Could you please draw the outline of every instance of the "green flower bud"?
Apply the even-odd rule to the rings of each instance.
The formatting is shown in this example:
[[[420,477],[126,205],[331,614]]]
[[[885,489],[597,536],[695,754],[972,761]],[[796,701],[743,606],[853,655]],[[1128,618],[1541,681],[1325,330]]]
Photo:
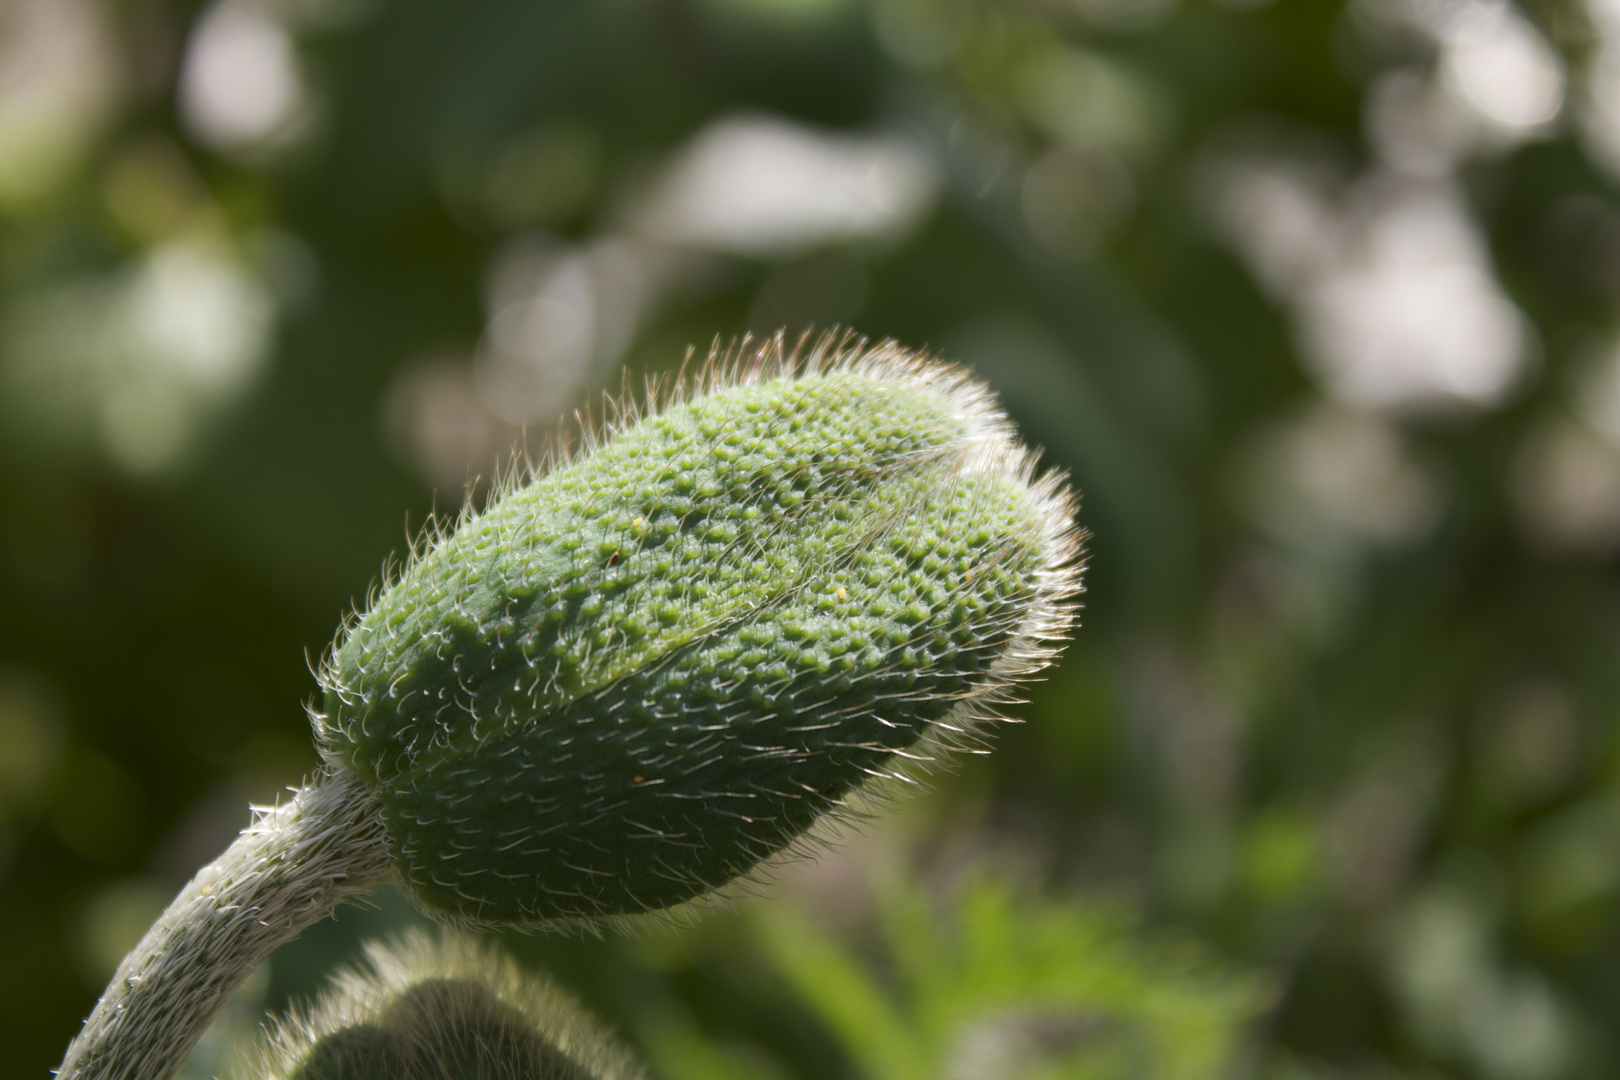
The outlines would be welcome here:
[[[1071,619],[1080,570],[1071,499],[1056,476],[1033,481],[1033,462],[979,383],[889,344],[870,351],[827,338],[802,362],[773,342],[743,365],[715,363],[643,418],[624,410],[587,455],[510,489],[414,560],[340,639],[322,673],[326,699],[315,729],[327,765],[285,805],[271,808],[184,888],[121,966],[62,1060],[59,1080],[164,1080],[174,1073],[230,993],[272,949],[345,900],[401,875],[417,904],[454,921],[529,926],[624,917],[702,897],[792,846],[876,778],[899,776],[970,733],[1021,680],[1048,662]],[[364,1025],[322,1045],[339,1071],[387,1052]],[[439,1007],[437,984],[401,999],[398,1009]]]
[[[377,799],[405,880],[420,904],[468,924],[536,925],[664,909],[717,889],[793,842],[871,777],[884,776],[972,722],[1007,684],[1048,659],[1043,642],[1066,625],[1076,580],[1071,504],[1056,480],[1030,484],[1030,463],[980,383],[891,346],[793,362],[774,347],[615,432],[588,455],[505,492],[419,556],[334,648],[318,735],[328,759],[352,768]]]
[[[250,1080],[645,1080],[644,1069],[568,996],[547,981],[525,971],[491,946],[450,934],[442,943],[417,932],[392,945],[368,944],[366,967],[342,972],[312,1009],[293,1013],[272,1026],[250,1054],[243,1076]]]
[[[379,805],[398,867],[419,904],[461,923],[539,925],[660,910],[718,889],[790,845],[871,778],[896,774],[962,735],[1003,697],[1009,683],[1045,665],[1079,585],[1071,499],[1055,477],[1032,483],[1032,462],[980,383],[891,345],[842,351],[826,341],[803,363],[768,345],[742,366],[711,365],[694,391],[680,385],[665,403],[612,428],[588,454],[505,491],[414,560],[338,642],[324,672],[326,695],[316,734],[329,762],[354,772]]]

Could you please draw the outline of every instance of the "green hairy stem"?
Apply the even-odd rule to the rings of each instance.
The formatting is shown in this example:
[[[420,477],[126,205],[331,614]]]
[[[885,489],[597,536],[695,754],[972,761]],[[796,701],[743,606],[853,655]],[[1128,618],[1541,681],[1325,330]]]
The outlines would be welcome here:
[[[499,491],[488,507],[436,536],[340,637],[322,672],[325,700],[313,723],[328,775],[304,791],[274,828],[249,833],[192,884],[128,961],[65,1061],[63,1076],[163,1080],[232,988],[275,943],[393,870],[415,904],[450,923],[534,928],[625,919],[710,895],[808,838],[876,778],[905,776],[973,733],[1021,680],[1048,664],[1071,621],[1080,568],[1072,499],[1057,476],[1041,477],[981,383],[890,343],[871,349],[826,337],[807,356],[787,355],[779,340],[743,358],[722,357],[638,409],[622,405],[580,456]]]
[[[118,969],[104,995],[69,1048],[57,1076],[63,1080],[160,1080],[175,1073],[233,991],[275,947],[289,940],[346,899],[371,890],[393,872],[381,823],[369,795],[349,776],[338,774],[318,779],[287,804],[265,812],[220,857],[197,874]]]

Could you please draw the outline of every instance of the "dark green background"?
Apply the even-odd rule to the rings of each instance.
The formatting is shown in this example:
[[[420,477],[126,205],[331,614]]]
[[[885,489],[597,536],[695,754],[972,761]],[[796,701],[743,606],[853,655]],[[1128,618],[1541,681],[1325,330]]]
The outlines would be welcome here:
[[[1620,200],[1581,129],[1580,89],[1602,39],[1577,0],[1538,0],[1519,9],[1560,54],[1570,80],[1562,119],[1523,145],[1464,154],[1447,189],[1480,225],[1493,275],[1533,324],[1532,364],[1499,403],[1380,411],[1333,405],[1298,344],[1290,310],[1263,289],[1208,207],[1221,156],[1252,142],[1310,163],[1345,200],[1383,167],[1366,132],[1378,80],[1402,67],[1438,86],[1434,39],[1327,0],[1219,3],[1104,4],[825,0],[413,0],[281,5],[318,117],[290,146],[237,152],[199,137],[177,104],[176,82],[196,4],[89,0],[117,75],[98,126],[38,190],[0,201],[0,1078],[38,1077],[54,1064],[108,975],[108,957],[275,792],[314,765],[302,705],[315,691],[307,666],[431,511],[461,504],[461,482],[423,471],[397,416],[401,381],[424,369],[464,388],[486,330],[485,279],[497,250],[523,231],[579,246],[619,233],[674,153],[710,122],[739,112],[784,117],[821,131],[899,132],[933,160],[938,193],[918,223],[891,237],[830,240],[776,256],[693,255],[624,351],[585,372],[562,401],[673,367],[717,338],[839,322],[977,366],[1045,457],[1074,476],[1092,537],[1083,628],[989,757],[964,766],[892,828],[921,867],[1003,863],[1030,883],[1117,896],[1281,986],[1280,1002],[1253,1035],[1255,1068],[1279,1076],[1597,1077],[1620,1070],[1618,528],[1563,529],[1539,519],[1537,455],[1558,432],[1585,431],[1593,478],[1576,507],[1614,503],[1620,454],[1581,425],[1583,373],[1608,341],[1620,291]],[[155,465],[132,459],[105,436],[95,366],[122,345],[63,346],[37,320],[88,326],[155,251],[203,235],[275,299],[265,359],[243,386],[198,405],[183,447]],[[847,1075],[847,1061],[721,918],[681,938],[520,941],[628,1031],[642,1011],[677,1001],[707,1033],[757,1042],[788,1077]],[[1423,480],[1428,517],[1397,535],[1359,528],[1295,478],[1299,444],[1277,435],[1328,415],[1392,441]],[[1124,74],[1147,118],[1115,145],[1069,136],[1078,170],[1057,172],[1060,214],[1031,222],[1028,170],[1060,147],[1050,115],[1031,106],[1025,73],[1062,48]],[[310,992],[363,934],[410,918],[396,897],[315,928],[270,965],[269,1001]],[[931,57],[894,45],[902,23],[945,37]],[[17,3],[0,6],[0,36],[21,34]],[[465,467],[487,477],[506,433]],[[504,160],[508,200],[488,195]],[[1503,1043],[1552,1049],[1516,1059]]]

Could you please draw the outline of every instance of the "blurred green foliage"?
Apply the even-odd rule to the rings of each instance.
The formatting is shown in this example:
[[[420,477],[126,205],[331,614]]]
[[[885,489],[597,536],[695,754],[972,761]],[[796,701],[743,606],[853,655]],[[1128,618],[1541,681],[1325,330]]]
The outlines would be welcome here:
[[[417,527],[598,388],[674,367],[713,339],[842,322],[974,365],[1081,490],[1093,540],[1084,628],[994,751],[774,890],[838,915],[820,933],[868,944],[878,922],[860,882],[901,863],[936,884],[986,864],[1037,891],[1100,894],[1278,989],[1235,1067],[1265,1077],[1597,1078],[1620,1069],[1620,796],[1615,725],[1620,704],[1620,381],[1615,316],[1620,297],[1620,21],[1604,0],[612,0],[592,5],[532,0],[0,0],[0,1044],[0,1077],[36,1077],[54,1064],[121,954],[184,880],[314,759],[300,706],[315,690],[306,665]],[[518,940],[629,1034],[673,1024],[788,1077],[865,1075],[868,1059],[739,920],[723,916],[643,941]],[[360,938],[414,918],[391,896],[316,927],[270,962],[262,1002],[311,992]],[[879,1001],[910,1001],[903,989],[849,967]]]
[[[928,895],[909,890],[887,898],[881,914],[894,989],[851,961],[837,943],[804,922],[769,909],[761,915],[767,953],[850,1052],[862,1076],[917,1080],[953,1076],[1106,1077],[1152,1076],[1180,1080],[1229,1076],[1245,1026],[1270,1002],[1259,984],[1208,969],[1186,950],[1152,949],[1132,936],[1134,927],[1119,911],[1064,902],[1020,902],[1002,883],[980,880],[966,886],[951,919],[942,921]]]

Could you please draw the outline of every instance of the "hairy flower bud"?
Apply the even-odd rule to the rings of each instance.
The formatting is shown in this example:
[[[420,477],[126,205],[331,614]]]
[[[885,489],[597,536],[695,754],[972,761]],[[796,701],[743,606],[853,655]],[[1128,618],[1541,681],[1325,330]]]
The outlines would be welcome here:
[[[390,945],[368,944],[366,967],[344,971],[310,1011],[296,1011],[270,1028],[250,1057],[242,1074],[250,1080],[451,1080],[465,1077],[499,1080],[645,1080],[644,1069],[567,995],[542,978],[524,971],[492,946],[452,935],[440,943],[418,932]]]
[[[661,910],[716,890],[802,839],[874,777],[897,776],[968,733],[1053,653],[1072,616],[1080,569],[1072,500],[1056,476],[1033,480],[1033,463],[980,383],[890,344],[869,350],[827,337],[802,361],[773,342],[743,363],[711,362],[694,386],[680,382],[642,418],[623,410],[588,454],[507,491],[428,546],[341,636],[322,673],[326,699],[314,722],[326,766],[285,805],[264,809],[252,827],[189,882],[123,963],[62,1060],[60,1080],[163,1080],[173,1074],[234,988],[278,945],[339,904],[397,875],[420,906],[456,922],[537,927]],[[359,1028],[324,1045],[339,1072],[388,1050]],[[484,999],[462,986],[431,984],[400,1000],[408,1012]],[[544,1046],[512,1035],[547,1070]],[[499,1042],[516,1029],[503,1021],[485,1034]]]
[[[504,492],[413,561],[341,639],[327,665],[318,737],[328,761],[352,770],[377,800],[400,870],[418,903],[464,923],[538,925],[664,909],[720,887],[791,844],[871,777],[891,774],[983,716],[1009,684],[1046,663],[1052,638],[1068,625],[1078,572],[1071,500],[1055,478],[1032,482],[1032,462],[981,384],[894,346],[842,349],[828,338],[803,362],[771,344],[740,364],[710,364],[695,389],[679,385],[666,402],[617,426],[587,455]]]

